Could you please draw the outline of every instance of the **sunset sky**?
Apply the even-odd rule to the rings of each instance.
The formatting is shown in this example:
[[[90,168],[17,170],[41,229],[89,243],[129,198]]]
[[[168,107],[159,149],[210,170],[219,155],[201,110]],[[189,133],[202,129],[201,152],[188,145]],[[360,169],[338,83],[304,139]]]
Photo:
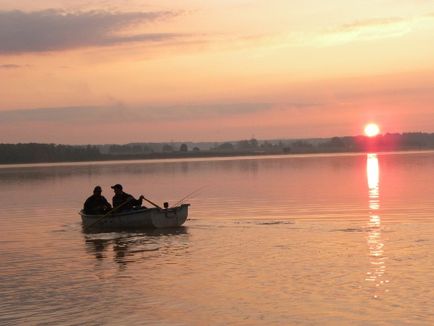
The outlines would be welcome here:
[[[41,142],[79,144],[174,141],[215,141],[245,139],[255,137],[259,139],[324,137],[362,134],[366,122],[377,122],[383,132],[434,131],[434,0],[335,0],[275,1],[223,0],[216,1],[196,0],[171,1],[165,0],[0,0],[0,143]]]

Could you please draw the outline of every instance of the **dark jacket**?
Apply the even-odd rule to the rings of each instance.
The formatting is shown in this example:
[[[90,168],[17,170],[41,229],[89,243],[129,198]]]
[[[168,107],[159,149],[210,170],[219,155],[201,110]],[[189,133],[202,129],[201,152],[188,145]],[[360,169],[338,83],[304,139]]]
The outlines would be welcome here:
[[[106,212],[111,209],[111,205],[108,202],[104,196],[96,195],[92,195],[85,201],[83,210],[85,214],[102,214]]]
[[[113,201],[113,207],[115,208],[121,205],[123,206],[118,210],[126,210],[131,209],[134,207],[139,206],[139,208],[142,204],[142,200],[140,199],[136,199],[131,195],[124,192],[120,194],[116,194],[113,198],[112,203]]]

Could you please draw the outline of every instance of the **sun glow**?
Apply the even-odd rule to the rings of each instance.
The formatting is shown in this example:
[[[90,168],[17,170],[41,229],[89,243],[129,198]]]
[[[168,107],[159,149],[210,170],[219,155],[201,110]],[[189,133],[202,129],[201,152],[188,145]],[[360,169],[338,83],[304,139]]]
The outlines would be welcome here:
[[[373,137],[377,136],[380,132],[379,126],[377,124],[373,123],[370,123],[366,125],[364,129],[364,132],[367,137]]]

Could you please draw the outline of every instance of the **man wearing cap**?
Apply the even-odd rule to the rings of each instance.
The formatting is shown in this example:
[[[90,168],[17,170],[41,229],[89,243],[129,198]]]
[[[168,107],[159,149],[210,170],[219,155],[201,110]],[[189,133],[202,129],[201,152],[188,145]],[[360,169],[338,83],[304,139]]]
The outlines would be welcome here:
[[[115,194],[112,200],[113,204],[114,209],[115,208],[122,205],[123,206],[119,209],[122,210],[126,210],[131,209],[137,206],[140,207],[144,198],[143,194],[137,199],[136,199],[131,195],[127,193],[123,192],[123,188],[121,184],[117,184],[111,187],[114,191]]]
[[[91,196],[85,201],[83,210],[85,214],[89,214],[94,215],[103,214],[110,210],[112,208],[104,196],[101,195],[102,191],[101,187],[100,186],[96,186],[93,191],[93,195]]]

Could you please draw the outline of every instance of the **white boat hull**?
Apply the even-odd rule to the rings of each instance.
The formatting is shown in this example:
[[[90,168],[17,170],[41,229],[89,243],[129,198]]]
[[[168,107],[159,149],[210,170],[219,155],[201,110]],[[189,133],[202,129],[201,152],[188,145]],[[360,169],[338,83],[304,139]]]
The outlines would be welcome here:
[[[87,215],[80,211],[83,227],[86,229],[94,228],[115,229],[150,228],[158,228],[179,227],[186,221],[188,214],[188,210],[189,204],[184,204],[179,206],[167,209],[151,208],[130,210],[125,212],[115,213],[106,216],[102,215]]]

